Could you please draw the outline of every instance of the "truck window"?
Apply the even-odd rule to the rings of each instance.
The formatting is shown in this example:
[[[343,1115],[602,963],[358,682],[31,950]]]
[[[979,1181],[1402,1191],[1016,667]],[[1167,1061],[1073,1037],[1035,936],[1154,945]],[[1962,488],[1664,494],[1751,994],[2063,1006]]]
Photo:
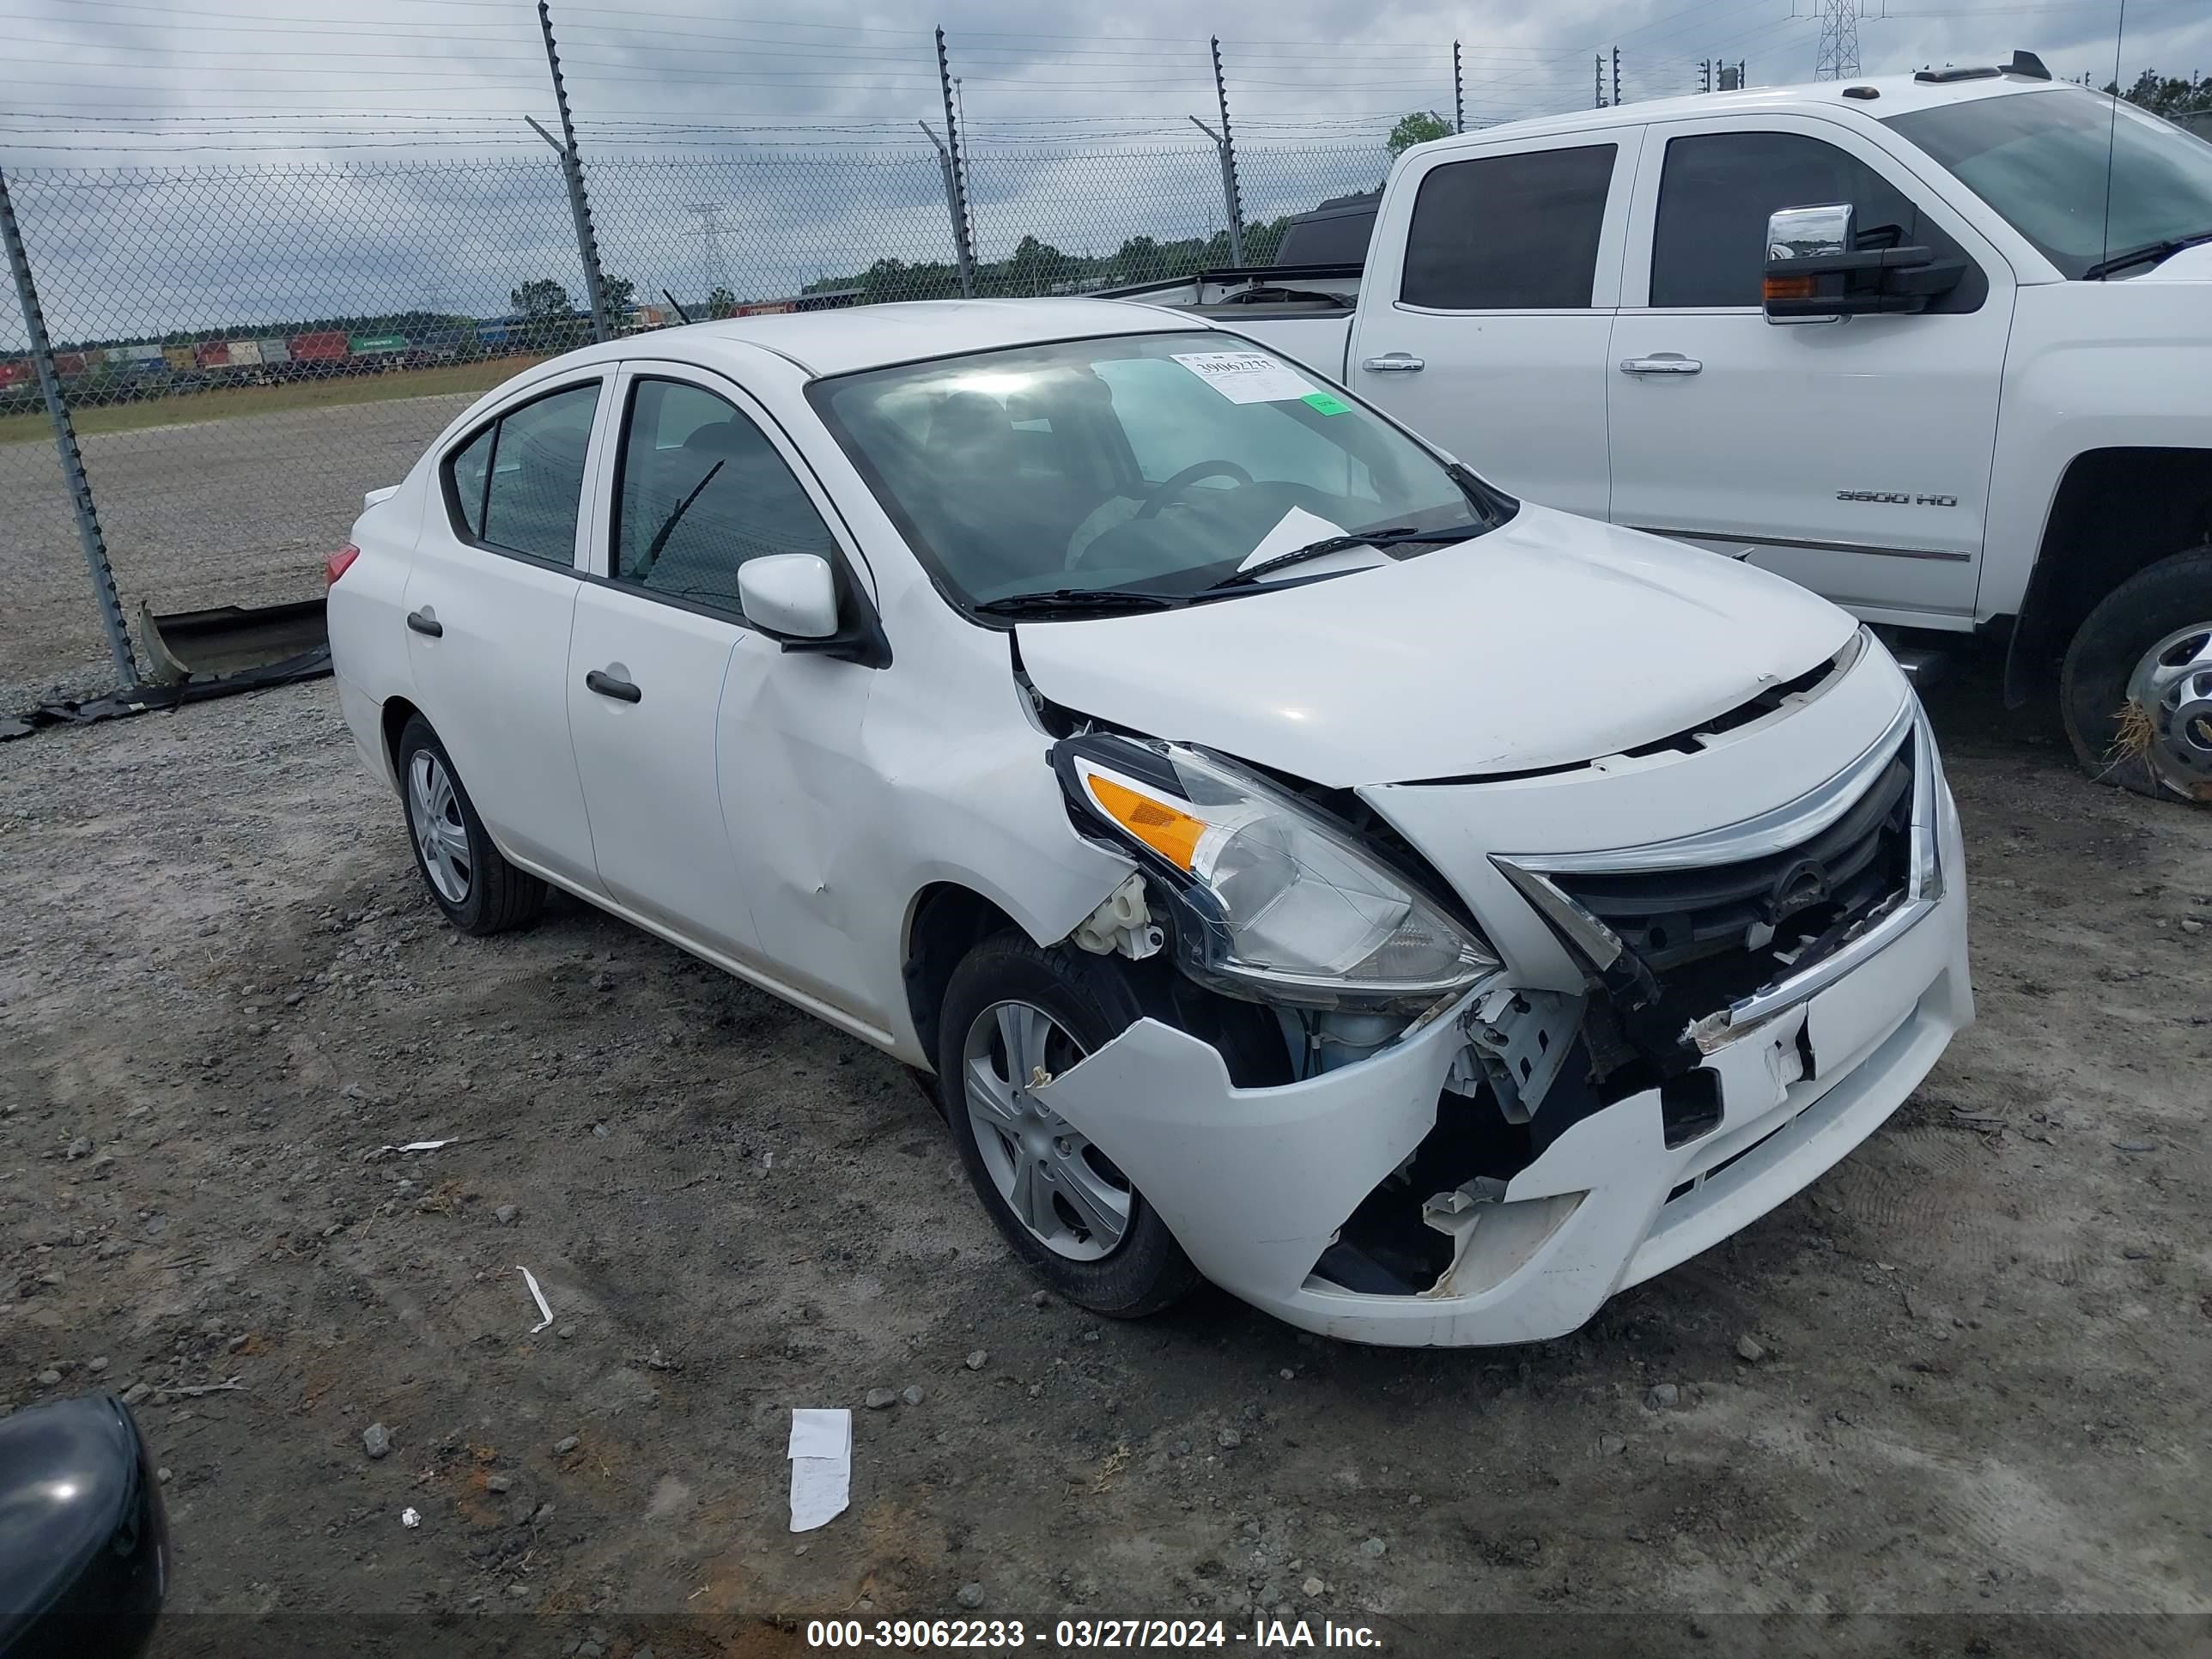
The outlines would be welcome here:
[[[1591,305],[1597,251],[1617,147],[1606,144],[1529,151],[1445,164],[1431,169],[1421,181],[1412,220],[1400,298],[1407,304],[1448,310],[1577,308]]]
[[[1863,243],[1888,228],[1892,245],[1928,245],[1939,260],[1965,257],[1956,243],[1920,214],[1909,198],[1857,159],[1823,141],[1793,133],[1749,131],[1680,137],[1668,141],[1655,223],[1649,304],[1655,307],[1758,307],[1760,304],[1768,217],[1789,207],[1845,203],[1855,204],[1858,232]],[[1930,309],[1953,312],[1975,309],[1986,292],[1986,280],[1975,267],[1966,280]]]

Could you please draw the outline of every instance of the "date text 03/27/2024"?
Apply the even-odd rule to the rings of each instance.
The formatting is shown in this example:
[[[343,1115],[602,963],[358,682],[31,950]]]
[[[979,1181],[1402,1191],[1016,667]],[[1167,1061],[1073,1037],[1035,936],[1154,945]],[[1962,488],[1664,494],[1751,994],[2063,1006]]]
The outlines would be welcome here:
[[[1002,1620],[809,1620],[805,1635],[810,1648],[905,1650],[931,1650],[1011,1652],[1031,1646],[1063,1650],[1216,1649],[1241,1645],[1255,1652],[1330,1649],[1380,1651],[1382,1643],[1370,1627],[1325,1620],[1263,1619],[1242,1630],[1218,1620],[1060,1620],[1048,1629],[1030,1630],[1024,1621]]]

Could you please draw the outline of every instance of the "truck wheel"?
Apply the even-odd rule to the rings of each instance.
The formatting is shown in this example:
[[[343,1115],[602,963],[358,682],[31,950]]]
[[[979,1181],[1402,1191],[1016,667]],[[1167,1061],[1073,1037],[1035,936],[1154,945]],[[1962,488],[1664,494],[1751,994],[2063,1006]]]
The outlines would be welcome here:
[[[1097,1313],[1130,1319],[1160,1311],[1197,1284],[1198,1274],[1158,1214],[1108,1157],[1029,1092],[1033,1079],[1066,1069],[1127,1029],[1143,1013],[1133,989],[1113,961],[1061,946],[1042,950],[1022,933],[1008,931],[981,942],[959,964],[948,983],[939,1022],[939,1072],[948,1120],[963,1164],[985,1207],[1017,1254],[1065,1298]]]
[[[2077,758],[2092,776],[2152,797],[2212,805],[2212,545],[2168,557],[2142,570],[2106,596],[2081,624],[2065,654],[2060,698],[2067,730]]]
[[[415,714],[403,730],[395,753],[408,829],[418,869],[434,902],[459,933],[482,937],[524,926],[538,919],[547,894],[544,882],[510,866],[493,844],[441,744],[427,721]]]

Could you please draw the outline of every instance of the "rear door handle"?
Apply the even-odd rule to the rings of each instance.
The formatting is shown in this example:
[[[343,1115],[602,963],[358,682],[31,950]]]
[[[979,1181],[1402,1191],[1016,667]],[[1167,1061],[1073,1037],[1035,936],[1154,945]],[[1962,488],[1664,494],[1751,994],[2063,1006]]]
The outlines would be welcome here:
[[[585,677],[585,683],[588,689],[602,696],[634,704],[641,701],[641,689],[629,680],[617,678],[607,672],[595,669],[588,672]]]
[[[1703,362],[1675,353],[1660,353],[1646,357],[1623,359],[1619,366],[1621,372],[1635,375],[1693,375],[1702,372]]]
[[[1382,373],[1407,373],[1421,371],[1425,367],[1425,360],[1404,352],[1394,352],[1377,356],[1363,359],[1361,366],[1366,371]]]
[[[405,620],[410,629],[429,637],[441,637],[444,631],[442,626],[426,607],[407,614]]]

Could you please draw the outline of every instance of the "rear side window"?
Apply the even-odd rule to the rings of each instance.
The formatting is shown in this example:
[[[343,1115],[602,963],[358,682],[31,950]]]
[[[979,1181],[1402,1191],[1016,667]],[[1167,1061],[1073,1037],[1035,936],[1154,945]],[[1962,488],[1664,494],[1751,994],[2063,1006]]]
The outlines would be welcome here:
[[[1597,251],[1617,149],[1609,143],[1481,158],[1434,167],[1421,181],[1410,229],[1401,297],[1407,304],[1450,310],[1577,308],[1591,305]]]
[[[1789,132],[1744,131],[1678,137],[1668,142],[1655,224],[1649,305],[1656,307],[1758,307],[1761,305],[1768,218],[1773,212],[1792,207],[1852,203],[1862,246],[1926,245],[1939,260],[1966,257],[1955,241],[1923,217],[1909,198],[1857,158],[1821,140]],[[1986,290],[1986,280],[1972,267],[1966,280],[1932,308],[1943,311],[1973,310]]]
[[[797,477],[758,427],[727,400],[690,383],[641,378],[633,391],[621,462],[613,572],[616,581],[671,598],[738,612],[737,569],[747,560],[765,555],[799,552],[837,559],[835,540]]]
[[[449,505],[459,533],[478,544],[562,568],[572,568],[591,430],[600,392],[599,381],[561,390],[512,410],[452,453],[445,465]]]

